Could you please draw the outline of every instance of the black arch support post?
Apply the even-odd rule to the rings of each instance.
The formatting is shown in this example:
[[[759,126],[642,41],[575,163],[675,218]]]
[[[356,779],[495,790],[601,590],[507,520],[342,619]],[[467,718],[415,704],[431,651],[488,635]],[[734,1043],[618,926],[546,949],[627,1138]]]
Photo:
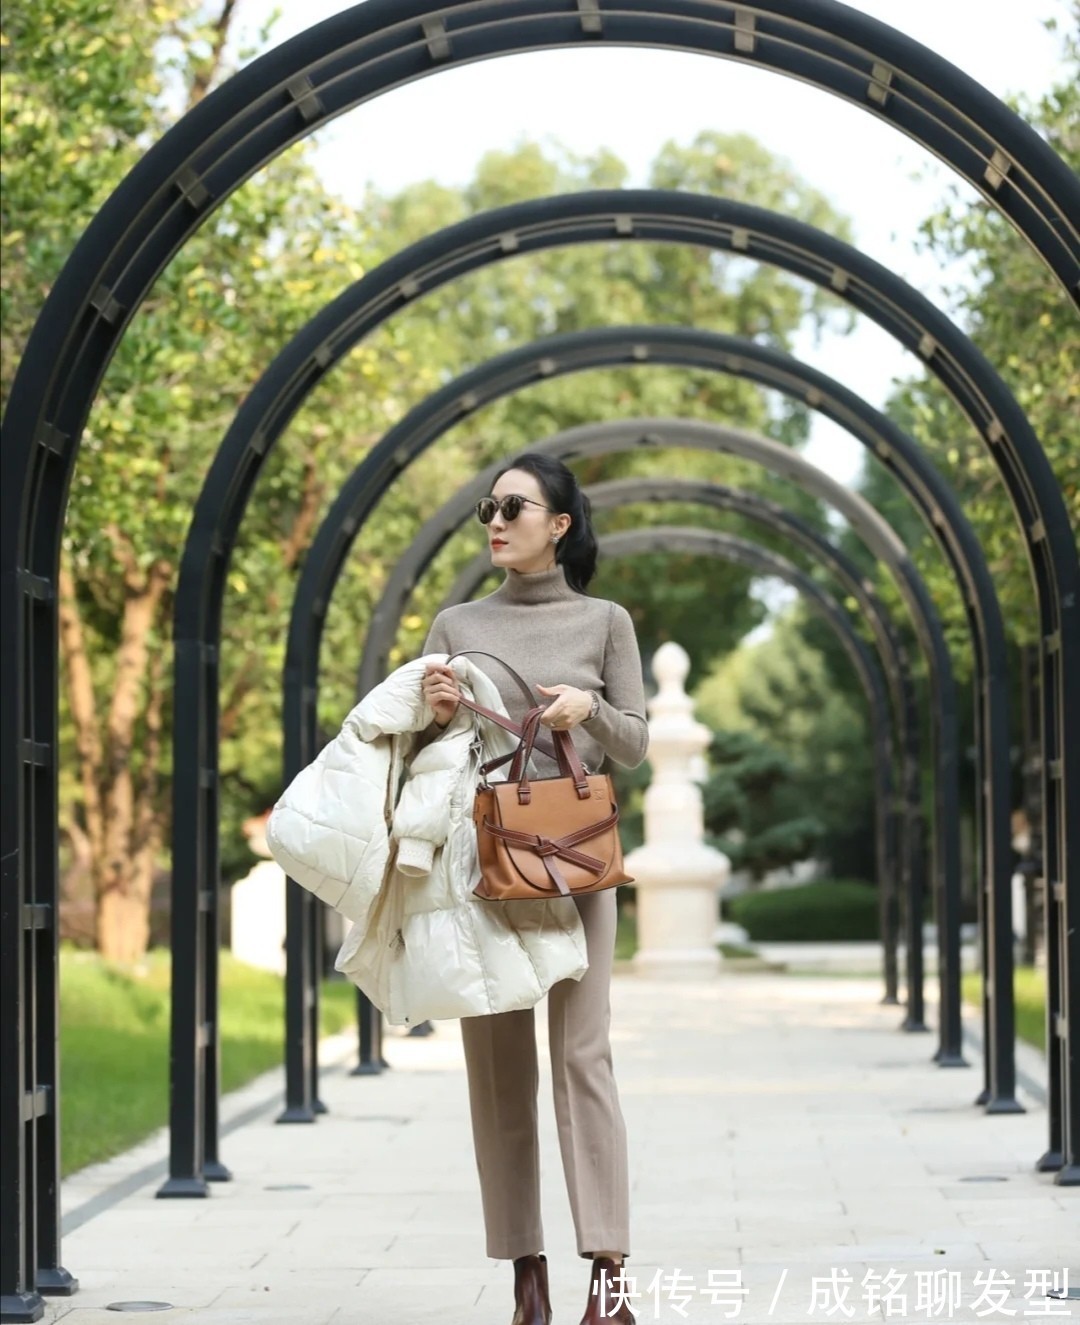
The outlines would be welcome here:
[[[12,1168],[0,1173],[0,1224],[7,1230],[0,1260],[0,1314],[11,1320],[33,1319],[43,1310],[39,1290],[67,1291],[73,1282],[60,1270],[58,1239],[41,1240],[38,1226],[52,1227],[56,1199],[51,1187],[27,1180],[29,1155],[54,1144],[55,1114],[25,1107],[56,1078],[56,1053],[42,1036],[55,1012],[39,1014],[34,989],[55,1000],[54,941],[33,938],[56,910],[57,851],[40,825],[56,822],[56,580],[63,513],[76,450],[96,388],[124,330],[166,262],[226,196],[285,147],[361,101],[430,73],[501,54],[575,43],[671,47],[740,60],[824,88],[871,112],[923,144],[970,181],[1031,242],[1073,298],[1078,287],[1080,188],[1071,172],[1030,127],[961,71],[896,30],[830,0],[804,0],[793,14],[786,0],[755,0],[753,7],[668,0],[652,9],[613,12],[600,2],[567,13],[561,0],[457,0],[370,0],[301,34],[251,64],[188,113],[138,164],[95,217],[50,293],[16,375],[5,420],[3,521],[0,537],[0,614],[6,625],[3,652],[7,681],[0,698],[0,789],[9,808],[0,837],[7,924],[0,939],[0,1000],[12,1025],[0,1050],[37,1035],[39,1052],[9,1057],[20,1064],[12,1084],[0,1090],[0,1132],[21,1139]],[[1047,883],[1054,940],[1063,946],[1063,987],[1080,1000],[1067,974],[1080,960],[1080,927],[1067,921],[1080,907],[1075,861],[1078,776],[1067,776],[1080,748],[1080,701],[1064,683],[1077,673],[1077,560],[1063,503],[1047,465],[992,407],[979,422],[1007,477],[1036,574],[1042,617],[1042,670],[1049,693],[1044,723],[1052,799],[1045,810]],[[1061,1094],[1080,1100],[1080,1055],[1071,1049],[1064,1007],[1056,1032]],[[1080,1130],[1071,1118],[1062,1138],[1058,1182],[1080,1181]],[[197,1127],[190,1134],[193,1179],[203,1172]],[[182,887],[198,892],[192,859],[186,860]],[[186,1043],[173,1053],[182,1064],[197,1057]],[[198,910],[189,898],[185,922],[197,927]]]
[[[912,670],[904,644],[873,586],[847,554],[832,545],[821,533],[774,501],[720,484],[650,476],[593,484],[587,490],[594,512],[629,502],[674,501],[692,502],[735,513],[791,540],[837,577],[859,606],[872,632],[890,693],[898,735],[897,749],[879,752],[878,777],[877,864],[883,956],[884,1003],[898,1003],[899,897],[910,874],[910,866],[902,858],[901,843],[912,841],[904,818],[921,810],[904,786],[896,796],[892,770],[898,752],[901,764],[919,770],[919,732]],[[403,558],[398,561],[374,611],[363,650],[356,691],[359,699],[390,672],[389,653],[413,586],[421,580],[440,548],[471,516],[475,500],[487,491],[496,468],[490,467],[426,521]],[[555,438],[530,448],[562,457]]]
[[[819,232],[750,207],[688,194],[618,192],[584,194],[520,204],[472,219],[412,247],[353,286],[296,336],[250,395],[228,436],[198,504],[190,542],[202,555],[184,559],[178,596],[177,633],[181,632],[179,604],[193,602],[213,577],[223,580],[232,536],[262,458],[321,375],[370,329],[417,296],[460,273],[518,252],[602,238],[696,243],[765,259],[830,288],[871,317],[907,346],[930,357],[927,364],[978,428],[985,416],[984,379],[999,408],[1012,397],[968,340],[925,300],[883,268]],[[1000,977],[1011,957],[1007,895],[1009,865],[1007,744],[1004,632],[988,574],[970,527],[949,517],[960,508],[929,464],[922,472],[935,537],[958,569],[973,630],[977,672],[982,668],[976,735],[988,786],[979,901],[992,922],[994,963]],[[888,443],[878,442],[877,453],[896,475],[905,473],[920,453],[911,445],[897,457]],[[1010,1011],[994,1015],[986,1004],[987,1041],[1011,1045]],[[992,1109],[1008,1106],[1015,1090],[1005,1082],[985,1088],[979,1100]],[[845,427],[862,402],[849,394],[833,416]],[[1013,401],[1009,427],[1031,432]],[[306,1109],[306,1096],[289,1087],[288,1107]],[[802,398],[815,405],[817,387],[802,387]],[[198,716],[180,725],[192,740]],[[1011,989],[1011,977],[995,981],[997,989]],[[203,822],[200,832],[217,832],[215,823]],[[178,777],[191,761],[178,761]],[[913,483],[921,472],[911,467]]]

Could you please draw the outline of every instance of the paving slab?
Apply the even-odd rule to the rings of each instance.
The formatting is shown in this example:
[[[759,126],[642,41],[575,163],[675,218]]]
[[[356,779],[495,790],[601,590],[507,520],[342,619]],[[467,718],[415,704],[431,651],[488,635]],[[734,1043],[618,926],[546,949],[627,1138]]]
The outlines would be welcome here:
[[[1080,1190],[1059,1187],[1033,1167],[1048,1138],[1045,1104],[1022,1088],[1023,1114],[988,1116],[973,1103],[983,1076],[979,1053],[966,1044],[967,1068],[940,1069],[931,1061],[935,1037],[901,1032],[902,1008],[882,1005],[879,978],[757,972],[670,983],[645,979],[622,967],[612,981],[612,1043],[630,1146],[632,1245],[625,1275],[638,1321],[763,1322],[1080,1320],[1080,1302],[1054,1302],[1046,1288],[1080,1285]],[[445,1020],[430,1037],[385,1036],[387,1071],[376,1077],[351,1077],[351,1037],[324,1043],[321,1095],[331,1111],[312,1126],[279,1126],[281,1076],[270,1073],[224,1101],[222,1157],[234,1175],[204,1200],[155,1200],[163,1174],[164,1135],[64,1183],[64,1265],[82,1280],[78,1295],[49,1302],[47,1319],[89,1325],[122,1318],[106,1308],[117,1301],[164,1300],[174,1307],[151,1318],[215,1325],[392,1325],[508,1325],[512,1312],[512,1266],[486,1257],[459,1023]],[[535,1018],[541,1057],[541,1153],[544,1224],[556,1325],[577,1325],[585,1308],[589,1266],[576,1252],[557,1141],[543,1003]]]

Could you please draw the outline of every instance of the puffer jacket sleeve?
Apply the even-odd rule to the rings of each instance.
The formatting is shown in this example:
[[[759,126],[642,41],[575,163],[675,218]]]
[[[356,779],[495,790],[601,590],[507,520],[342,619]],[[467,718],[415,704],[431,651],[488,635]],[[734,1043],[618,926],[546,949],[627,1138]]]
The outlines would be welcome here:
[[[398,844],[397,867],[405,875],[425,875],[431,871],[436,848],[445,843],[449,830],[452,797],[460,770],[460,762],[465,753],[461,745],[469,740],[469,728],[462,724],[454,733],[448,732],[413,755],[408,763],[407,776],[394,811],[391,831]]]
[[[457,781],[464,752],[462,745],[470,740],[471,723],[468,712],[460,707],[447,728],[439,728],[432,718],[426,727],[418,731],[407,766],[406,779],[396,804],[390,831],[398,844],[397,867],[405,875],[421,876],[430,873],[436,849],[444,844],[449,832],[451,800]],[[426,656],[434,653],[441,662],[450,649],[442,649],[445,638],[440,614],[431,625],[422,657],[417,660],[418,678],[422,678]],[[423,700],[418,680],[419,720],[431,712]],[[427,647],[432,638],[437,642],[432,648]]]
[[[358,926],[366,924],[388,856],[389,840],[385,821],[387,742],[373,743],[362,741],[348,721],[311,763],[297,773],[275,803],[266,827],[266,842],[275,860],[292,879]]]
[[[404,875],[427,875],[431,870],[436,850],[447,841],[453,808],[453,798],[460,787],[461,771],[476,735],[473,713],[461,703],[446,727],[436,729],[436,738],[424,746],[422,734],[415,744],[408,765],[408,777],[396,804],[391,831],[398,842],[398,867]],[[464,658],[453,665],[465,694],[487,708],[505,712],[497,690],[483,674]],[[506,754],[517,742],[507,740],[495,729],[493,753]],[[430,661],[448,661],[444,652],[420,657],[421,668]],[[424,713],[432,712],[424,705]]]

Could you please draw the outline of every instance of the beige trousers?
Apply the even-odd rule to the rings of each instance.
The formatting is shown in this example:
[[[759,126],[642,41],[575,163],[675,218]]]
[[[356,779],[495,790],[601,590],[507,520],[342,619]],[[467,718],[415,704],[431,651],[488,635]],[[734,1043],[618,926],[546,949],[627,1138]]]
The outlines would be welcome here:
[[[616,930],[616,888],[575,898],[585,930],[589,967],[580,981],[560,980],[548,992],[548,1025],[555,1111],[560,1148],[579,1254],[589,1260],[596,1251],[629,1253],[629,1189],[626,1132],[615,1083],[610,1042],[610,982]],[[461,1019],[476,1160],[479,1176],[489,1258],[511,1259],[543,1250],[537,1105],[539,1077],[533,1008]]]

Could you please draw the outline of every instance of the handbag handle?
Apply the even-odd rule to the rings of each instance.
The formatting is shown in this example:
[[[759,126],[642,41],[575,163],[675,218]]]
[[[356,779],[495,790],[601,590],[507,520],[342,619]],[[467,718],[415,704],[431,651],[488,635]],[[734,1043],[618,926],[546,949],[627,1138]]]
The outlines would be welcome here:
[[[497,656],[481,650],[461,650],[448,656],[447,663],[457,656],[472,655],[486,656],[497,662],[507,670],[515,680],[525,696],[530,709],[538,705],[538,700],[528,685],[513,667]]]
[[[526,697],[530,709],[538,706],[536,698],[529,686],[511,666],[495,655],[479,650],[461,650],[448,656],[448,664],[453,658],[469,654],[475,654],[488,657],[501,664],[511,674]],[[522,736],[522,727],[505,717],[472,702],[461,696],[459,702],[517,736]],[[548,740],[539,736],[535,744],[537,749],[556,761],[558,757],[555,746]],[[511,754],[484,765],[484,771],[498,766],[514,756]]]
[[[519,743],[518,750],[481,766],[484,773],[508,761],[513,760],[508,780],[518,781],[526,802],[529,796],[527,775],[524,770],[534,748],[555,759],[562,775],[573,778],[579,797],[588,797],[587,773],[568,731],[555,729],[552,733],[554,743],[539,735],[539,718],[548,705],[538,704],[532,690],[514,668],[497,656],[483,650],[460,650],[448,656],[448,664],[453,658],[469,654],[485,656],[497,662],[509,672],[525,695],[529,703],[529,710],[521,726],[508,719],[461,696],[458,701],[479,714],[488,718],[520,738],[526,738],[526,744]]]
[[[535,743],[544,706],[539,706],[530,710],[523,722],[522,740],[515,753],[507,781],[518,781],[520,803],[529,804],[531,796],[526,766]],[[553,730],[557,754],[557,760],[561,776],[573,780],[579,799],[587,799],[591,794],[586,774],[568,730]]]

